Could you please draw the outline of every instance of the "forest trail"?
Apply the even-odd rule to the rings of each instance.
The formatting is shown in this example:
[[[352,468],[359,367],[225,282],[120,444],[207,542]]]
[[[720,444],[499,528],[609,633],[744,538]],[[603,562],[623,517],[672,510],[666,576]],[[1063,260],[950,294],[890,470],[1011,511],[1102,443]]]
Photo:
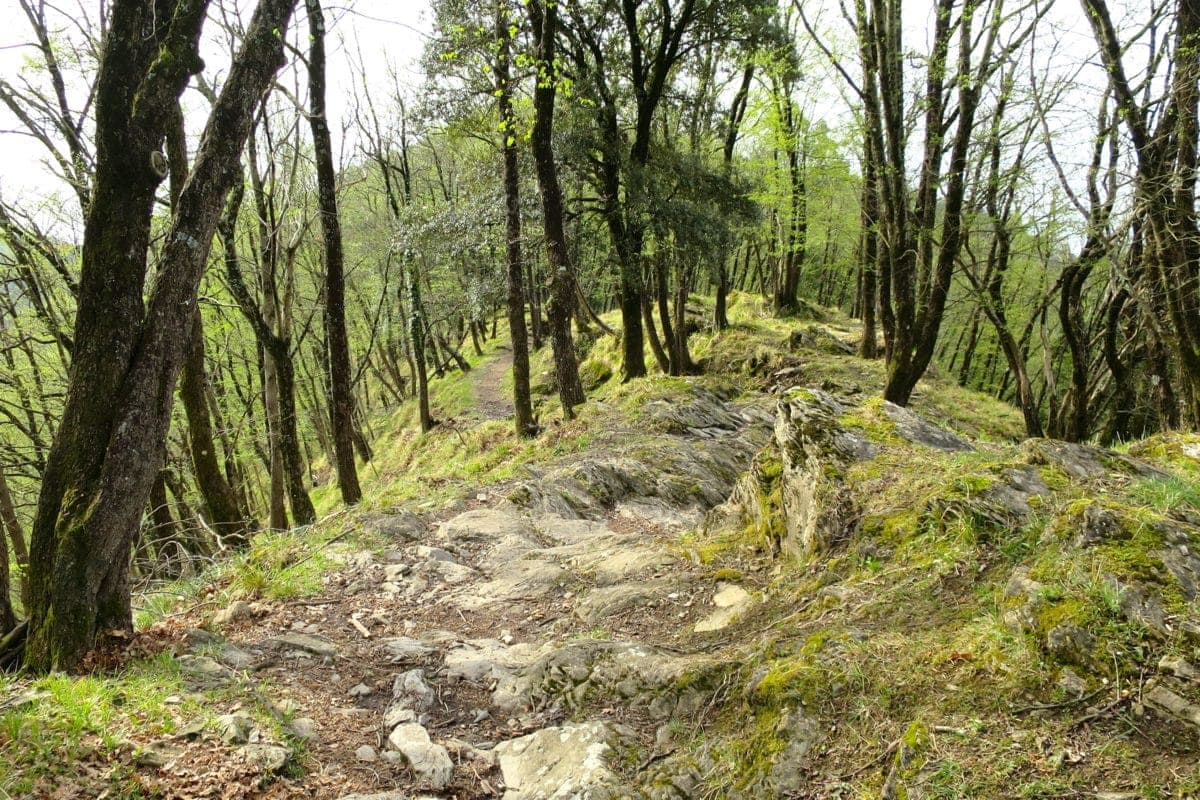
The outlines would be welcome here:
[[[990,398],[962,393],[951,383],[929,384],[912,410],[885,403],[862,388],[883,365],[848,355],[838,327],[807,328],[765,366],[757,346],[737,350],[758,371],[742,387],[706,377],[610,383],[577,417],[517,446],[494,421],[420,436],[433,455],[422,464],[403,452],[380,455],[379,483],[364,506],[332,515],[311,529],[259,536],[251,552],[201,577],[196,589],[100,661],[90,680],[18,682],[0,704],[0,731],[46,760],[40,725],[71,724],[80,737],[52,751],[62,769],[43,768],[32,786],[0,797],[208,800],[626,800],[899,797],[1099,797],[1118,800],[1197,796],[1200,743],[1200,514],[1200,437],[1170,434],[1114,450],[1047,440],[1016,441]],[[493,356],[443,399],[485,398],[503,383],[508,359]],[[451,459],[473,459],[458,473]]]
[[[472,378],[472,387],[478,412],[484,419],[491,420],[509,419],[513,417],[514,409],[510,391],[506,387],[506,380],[512,369],[513,359],[511,348],[504,346],[499,350],[498,357],[489,360],[475,369]]]
[[[617,453],[586,453],[502,496],[484,491],[428,520],[405,511],[366,516],[361,523],[392,544],[381,550],[352,553],[318,597],[278,605],[233,602],[204,630],[189,630],[180,664],[194,680],[219,683],[232,697],[221,735],[251,770],[269,736],[238,709],[265,705],[292,739],[304,742],[304,777],[271,783],[260,796],[388,800],[417,797],[524,799],[558,797],[562,786],[603,798],[639,776],[614,773],[609,754],[657,754],[632,771],[644,771],[668,753],[664,724],[702,716],[711,693],[678,690],[685,678],[724,670],[711,641],[700,647],[689,640],[698,632],[721,630],[745,610],[755,587],[706,581],[698,560],[679,549],[680,534],[699,525],[707,508],[725,498],[769,428],[771,415],[758,406],[735,406],[704,395],[682,410],[691,431],[657,437],[663,450],[634,461]],[[170,796],[187,796],[178,783],[201,773],[212,752],[167,745],[171,755],[159,775]],[[498,390],[511,358],[501,358],[477,370],[476,393],[485,405]],[[691,778],[666,797],[689,797]],[[675,420],[680,410],[663,405],[658,411]]]

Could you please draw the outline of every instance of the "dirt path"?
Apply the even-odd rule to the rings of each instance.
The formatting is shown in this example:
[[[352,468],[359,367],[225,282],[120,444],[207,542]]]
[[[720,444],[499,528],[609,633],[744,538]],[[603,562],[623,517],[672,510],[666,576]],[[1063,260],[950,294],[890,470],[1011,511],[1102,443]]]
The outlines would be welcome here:
[[[505,389],[505,381],[512,369],[513,357],[510,349],[505,348],[500,350],[497,358],[474,370],[473,381],[473,389],[479,414],[484,420],[500,420],[512,418],[515,412],[509,391]]]
[[[621,452],[585,453],[516,489],[529,499],[521,508],[504,498],[480,493],[463,509],[431,522],[407,513],[374,515],[361,521],[392,542],[384,551],[347,554],[319,597],[283,604],[243,604],[233,622],[208,624],[218,632],[195,631],[187,638],[191,653],[180,658],[185,673],[203,674],[227,687],[232,715],[247,707],[271,708],[294,743],[290,760],[300,768],[254,792],[210,796],[392,800],[415,798],[541,800],[570,784],[589,797],[594,789],[632,797],[634,776],[614,772],[612,755],[651,750],[666,721],[701,716],[710,698],[687,686],[708,686],[705,675],[728,671],[734,662],[713,654],[723,646],[717,633],[747,608],[754,585],[714,584],[679,547],[679,534],[698,525],[704,508],[727,496],[737,472],[727,460],[748,461],[754,448],[742,443],[746,426],[766,427],[765,420],[714,406],[705,435],[663,435],[664,450],[636,462]],[[476,396],[493,419],[509,412],[501,386],[512,357],[500,358],[477,370]],[[230,752],[208,739],[162,769],[196,775],[204,761]],[[235,759],[272,734],[258,730],[247,744],[226,739]],[[708,487],[707,495],[679,496],[671,486]],[[591,476],[612,475],[623,488],[617,493]]]

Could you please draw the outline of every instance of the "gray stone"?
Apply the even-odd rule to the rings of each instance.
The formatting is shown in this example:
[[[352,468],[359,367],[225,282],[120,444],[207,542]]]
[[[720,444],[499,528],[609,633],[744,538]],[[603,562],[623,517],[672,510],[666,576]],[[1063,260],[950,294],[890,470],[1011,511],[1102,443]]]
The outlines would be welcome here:
[[[456,564],[460,563],[456,557],[445,549],[424,545],[418,545],[413,548],[414,553],[420,560],[433,561],[442,561]]]
[[[329,639],[319,636],[297,632],[289,632],[270,640],[266,643],[281,649],[291,649],[309,653],[317,656],[333,658],[337,655],[337,648]]]
[[[1074,479],[1084,481],[1106,478],[1111,472],[1123,472],[1148,477],[1164,475],[1161,471],[1141,460],[1087,445],[1047,439],[1031,439],[1023,443],[1022,447],[1030,463],[1055,466]]]
[[[292,720],[287,726],[292,736],[302,741],[309,742],[315,741],[318,737],[317,726],[316,722],[312,719],[307,717],[303,717]]]
[[[666,599],[670,594],[687,590],[686,584],[671,580],[642,579],[593,588],[574,605],[574,613],[583,622],[593,624],[628,613],[652,608],[655,604]]]
[[[752,600],[751,594],[741,587],[734,584],[720,583],[713,598],[713,605],[719,608],[729,608],[744,605]]]
[[[532,526],[527,519],[510,511],[495,509],[477,509],[465,512],[441,524],[438,529],[437,536],[440,540],[454,544],[473,544],[492,545],[498,541],[511,538],[524,539]]]
[[[694,392],[692,398],[679,402],[657,400],[647,403],[641,410],[641,415],[646,423],[663,432],[681,434],[696,430],[733,431],[743,426],[743,420],[730,410],[719,396],[701,389]]]
[[[256,722],[249,716],[234,713],[220,716],[216,720],[218,734],[222,741],[228,744],[243,744],[249,741],[255,730]]]
[[[1168,541],[1174,539],[1172,546],[1154,553],[1178,584],[1180,590],[1186,599],[1195,600],[1200,594],[1200,558],[1190,545],[1190,538],[1185,531],[1178,531],[1175,536],[1168,535]]]
[[[555,591],[568,576],[563,568],[549,561],[531,559],[511,561],[500,565],[493,573],[492,579],[463,588],[454,596],[454,602],[466,610],[478,610],[500,603],[506,603],[517,600],[540,599]]]
[[[401,754],[411,769],[435,789],[442,789],[452,781],[454,766],[445,747],[432,743],[426,729],[422,725],[409,723],[397,726],[388,737],[389,745]]]
[[[547,728],[527,736],[498,744],[495,749],[506,788],[503,800],[573,800],[578,797],[590,799],[630,796],[622,790],[622,781],[607,764],[623,740],[631,740],[633,733],[625,729],[601,721]]]
[[[356,759],[361,762],[370,763],[377,761],[378,755],[375,749],[369,745],[361,745],[355,752]]]
[[[1191,725],[1200,729],[1200,707],[1159,684],[1149,689],[1143,695],[1147,704],[1164,714]]]
[[[980,496],[992,507],[1010,516],[1022,519],[1034,513],[1035,509],[1030,501],[1033,497],[1046,498],[1052,493],[1041,477],[1037,470],[1031,467],[1006,469],[1003,473],[1003,478],[984,489]]]
[[[236,670],[249,670],[260,660],[255,655],[234,645],[226,643],[216,653],[217,659],[222,663]]]
[[[214,624],[221,625],[226,625],[239,620],[249,618],[252,613],[250,604],[245,601],[239,600],[233,602],[227,607],[216,614],[213,619]]]
[[[475,762],[486,769],[490,769],[496,765],[497,757],[494,750],[483,750],[466,741],[454,738],[442,741],[443,746],[460,762],[467,760]]]
[[[186,631],[185,636],[189,649],[193,651],[204,646],[224,643],[224,638],[219,634],[199,628],[194,628]]]
[[[283,769],[291,756],[291,752],[285,747],[269,744],[247,744],[238,749],[243,758],[263,772],[270,774],[277,773]]]
[[[181,655],[177,660],[184,674],[203,683],[223,683],[233,678],[234,672],[211,657],[205,656]]]
[[[710,633],[724,630],[740,620],[744,615],[745,610],[753,603],[748,603],[744,606],[739,606],[720,608],[695,623],[693,627],[693,633]]]
[[[1170,638],[1174,632],[1167,620],[1167,613],[1159,598],[1147,587],[1137,584],[1125,584],[1111,576],[1106,576],[1108,585],[1120,594],[1120,608],[1125,617],[1130,621],[1143,626],[1152,633],[1164,638]]]
[[[361,698],[369,696],[373,691],[370,687],[363,683],[359,683],[350,688],[347,692],[348,695],[355,698]]]
[[[769,774],[770,783],[783,797],[799,793],[810,784],[807,773],[812,761],[811,754],[822,736],[819,723],[799,709],[789,709],[782,715],[775,732],[787,743],[775,756]]]
[[[1079,698],[1085,695],[1087,691],[1087,682],[1068,666],[1061,670],[1057,685],[1068,697],[1075,698]]]
[[[421,660],[435,652],[435,648],[410,637],[398,637],[382,640],[381,644],[385,648],[389,659],[392,663],[399,664],[409,663]]]
[[[794,330],[789,336],[788,343],[789,350],[796,351],[805,348],[833,355],[848,356],[855,354],[855,346],[837,337],[821,324],[811,323],[801,329]]]
[[[838,419],[844,409],[835,399],[821,392],[805,392],[780,402],[775,432],[782,463],[782,504],[786,535],[777,545],[784,553],[804,558],[837,547],[847,540],[859,516],[849,492],[844,491],[838,476],[844,466],[859,457],[838,435],[841,430]]]
[[[720,583],[713,599],[713,604],[717,607],[716,611],[698,622],[693,627],[693,631],[697,633],[705,633],[723,630],[737,621],[755,605],[754,598],[743,588],[734,584]]]
[[[398,675],[394,679],[392,692],[394,700],[404,708],[409,708],[419,711],[424,711],[430,708],[436,699],[436,694],[432,687],[426,682],[424,670],[420,669],[413,669]]]
[[[898,435],[912,443],[947,452],[965,452],[975,449],[960,437],[929,422],[908,409],[885,400],[882,407],[884,413],[894,425]]]
[[[385,566],[384,571],[384,581],[390,583],[402,583],[406,577],[412,572],[412,567],[406,563],[393,563]]]
[[[419,516],[407,511],[403,511],[392,514],[384,514],[380,513],[367,515],[362,518],[363,527],[374,530],[393,540],[404,542],[413,542],[418,541],[427,533],[427,525]]]
[[[291,698],[283,698],[270,704],[274,713],[284,716],[290,716],[299,712],[302,707],[299,702]]]
[[[1074,546],[1082,548],[1097,545],[1119,537],[1122,533],[1122,526],[1120,521],[1112,511],[1097,503],[1093,502],[1086,507],[1082,516],[1080,529],[1073,542]]]
[[[142,768],[159,769],[164,767],[173,760],[183,754],[184,750],[170,740],[158,740],[143,745],[136,743],[129,743],[129,747],[133,750],[135,765]]]
[[[604,547],[591,546],[584,548],[575,548],[576,553],[582,550],[582,554],[571,558],[570,562],[572,566],[588,574],[596,586],[609,586],[668,569],[677,563],[677,558],[661,547],[646,543],[641,535],[610,537]],[[572,552],[561,549],[553,552]]]
[[[457,562],[438,559],[431,559],[421,564],[414,570],[414,574],[428,583],[434,581],[454,585],[460,584],[473,580],[478,577],[478,572],[470,567]]]
[[[1158,665],[1159,670],[1188,681],[1200,682],[1200,670],[1183,658],[1169,655],[1164,655]]]
[[[1092,662],[1092,652],[1095,645],[1095,637],[1085,630],[1073,624],[1068,623],[1055,626],[1047,633],[1046,646],[1048,651],[1058,657],[1061,661],[1088,669]]]
[[[418,718],[417,712],[402,702],[394,702],[389,707],[384,716],[384,724],[386,730],[390,730],[401,724],[417,722]]]
[[[583,707],[588,698],[603,698],[606,703],[616,700],[629,708],[642,709],[655,720],[697,712],[708,698],[700,687],[722,669],[720,662],[706,655],[679,655],[637,643],[594,640],[582,640],[567,644],[542,656],[536,663],[518,672],[511,688],[501,685],[493,695],[493,702],[503,709],[559,703],[573,709]]]

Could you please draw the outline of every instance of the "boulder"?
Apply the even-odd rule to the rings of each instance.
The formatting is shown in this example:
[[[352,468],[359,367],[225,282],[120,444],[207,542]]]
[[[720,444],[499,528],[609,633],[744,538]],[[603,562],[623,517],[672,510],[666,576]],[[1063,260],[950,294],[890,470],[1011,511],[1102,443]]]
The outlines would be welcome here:
[[[806,558],[839,546],[847,541],[857,524],[858,516],[856,505],[843,485],[840,475],[849,463],[873,456],[878,451],[871,443],[842,429],[837,419],[845,409],[826,393],[803,391],[781,401],[775,427],[776,441],[782,461],[781,484],[781,504],[785,530],[778,548],[786,554]]]
[[[633,740],[633,733],[627,729],[601,722],[588,722],[544,729],[523,737],[498,744],[495,751],[505,783],[504,800],[606,800],[632,796],[621,780],[607,764],[622,744]]]
[[[618,701],[627,707],[642,709],[653,719],[696,713],[706,700],[705,687],[713,682],[723,669],[722,663],[707,655],[680,655],[638,643],[595,640],[582,640],[567,644],[546,654],[528,667],[517,672],[510,697],[507,693],[501,698],[499,688],[492,699],[504,709],[514,700],[525,706],[535,707],[558,702],[569,708],[581,708],[589,698],[604,698],[605,702]]]
[[[245,760],[262,772],[268,774],[275,774],[283,770],[291,756],[289,748],[277,745],[256,743],[242,746],[237,751],[241,756]]]
[[[975,449],[960,437],[937,426],[922,418],[907,408],[885,401],[882,405],[883,414],[894,424],[896,435],[911,443],[946,452],[967,452]]]
[[[424,670],[420,669],[413,669],[396,676],[393,683],[393,705],[414,710],[418,712],[428,710],[436,700],[436,694],[433,688],[426,682]]]
[[[426,534],[428,527],[423,519],[414,513],[407,511],[400,511],[395,513],[376,513],[363,516],[361,520],[363,527],[376,532],[392,540],[400,542],[413,542],[420,541]]]
[[[380,641],[390,662],[396,664],[405,664],[420,661],[435,652],[435,648],[415,639],[408,637],[397,637]]]
[[[776,726],[776,733],[785,743],[782,749],[774,756],[768,777],[773,788],[782,796],[799,795],[809,784],[808,770],[811,765],[813,751],[821,737],[821,729],[818,721],[808,715],[801,709],[787,709]]]
[[[256,723],[254,719],[248,716],[234,713],[220,716],[216,720],[218,736],[227,744],[244,744],[249,741],[256,728]]]
[[[337,654],[336,646],[327,638],[315,635],[297,632],[289,632],[269,640],[265,644],[281,649],[302,651],[316,656],[334,658]]]
[[[422,779],[426,781],[435,789],[442,789],[452,781],[454,766],[445,747],[432,742],[426,729],[419,724],[408,723],[400,725],[393,729],[388,738],[389,745],[401,754],[409,767]]]
[[[251,605],[245,601],[239,600],[233,602],[227,607],[216,614],[213,619],[214,624],[219,625],[226,625],[236,621],[248,618],[252,615]]]

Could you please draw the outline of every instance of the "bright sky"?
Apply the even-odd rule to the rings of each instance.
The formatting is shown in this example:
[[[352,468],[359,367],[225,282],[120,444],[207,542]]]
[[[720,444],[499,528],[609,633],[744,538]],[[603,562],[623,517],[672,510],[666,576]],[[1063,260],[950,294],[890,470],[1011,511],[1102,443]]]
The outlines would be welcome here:
[[[430,28],[427,0],[326,0],[324,5],[329,29],[329,83],[328,100],[334,137],[340,134],[340,120],[349,116],[353,84],[358,81],[350,56],[357,62],[360,50],[369,80],[377,84],[380,96],[391,90],[390,72],[394,68],[411,93],[419,92],[423,79],[417,63]],[[19,200],[26,209],[45,203],[58,206],[60,198],[68,201],[67,211],[75,210],[61,184],[53,179],[42,145],[19,132],[20,124],[8,109],[0,106],[0,191],[8,200]],[[7,81],[17,84],[29,57],[37,54],[29,44],[34,41],[29,24],[16,0],[0,0],[0,72]],[[210,20],[202,53],[208,65],[206,75],[222,74],[228,58]],[[189,113],[189,133],[195,135],[202,123],[208,104],[193,94],[185,96],[185,108]],[[98,4],[95,0],[66,0],[57,7],[95,17]],[[76,31],[64,17],[51,13],[52,26],[57,36],[76,36]],[[236,0],[236,5],[248,20],[252,0]],[[307,26],[301,1],[295,25]],[[281,82],[291,87],[295,81],[283,75]],[[41,84],[41,75],[31,69],[30,76]],[[71,102],[79,104],[84,100],[77,92]]]

